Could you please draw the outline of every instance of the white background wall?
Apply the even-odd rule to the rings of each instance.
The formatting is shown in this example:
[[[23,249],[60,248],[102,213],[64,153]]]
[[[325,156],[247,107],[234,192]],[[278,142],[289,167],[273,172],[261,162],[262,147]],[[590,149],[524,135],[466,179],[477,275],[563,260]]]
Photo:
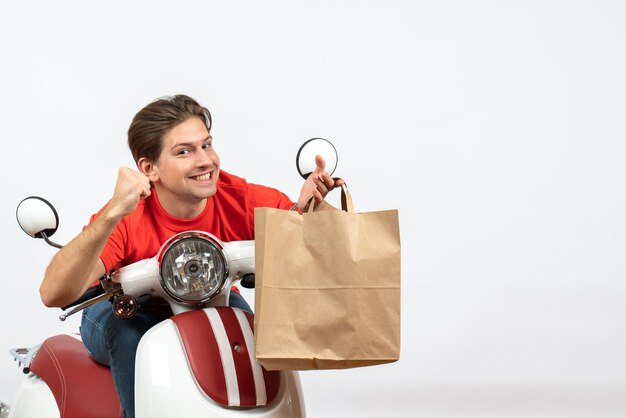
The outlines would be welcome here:
[[[297,196],[300,184],[294,168],[294,155],[301,141],[317,135],[333,139],[340,153],[338,173],[349,182],[357,210],[400,209],[402,242],[402,357],[396,364],[344,371],[319,371],[302,373],[309,417],[622,417],[626,415],[626,292],[624,255],[626,250],[626,77],[626,3],[618,1],[293,1],[110,1],[103,3],[76,1],[1,1],[0,6],[0,231],[1,277],[0,399],[9,400],[22,375],[6,353],[10,347],[35,344],[50,334],[78,329],[78,317],[60,324],[57,310],[42,307],[36,290],[53,249],[24,236],[14,219],[15,206],[25,195],[43,195],[56,205],[62,220],[55,240],[68,242],[111,195],[118,165],[133,165],[125,144],[126,130],[134,113],[151,100],[164,94],[187,93],[209,107],[213,114],[215,144],[224,169]]]

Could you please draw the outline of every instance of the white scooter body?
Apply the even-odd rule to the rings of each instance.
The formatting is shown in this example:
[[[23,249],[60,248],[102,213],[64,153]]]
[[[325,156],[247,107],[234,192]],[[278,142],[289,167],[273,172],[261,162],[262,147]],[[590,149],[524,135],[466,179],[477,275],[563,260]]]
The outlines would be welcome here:
[[[19,386],[11,402],[8,414],[8,418],[32,418],[36,417],[47,418],[60,418],[59,410],[56,401],[52,392],[48,386],[43,380],[33,373],[29,373]]]
[[[143,338],[138,349],[136,369],[136,417],[169,418],[178,416],[185,417],[236,417],[243,416],[266,417],[304,417],[299,377],[294,372],[280,372],[280,389],[271,405],[248,408],[228,408],[220,405],[204,394],[190,370],[187,358],[179,339],[178,333],[172,320],[166,320],[151,329]]]
[[[264,404],[264,377],[261,366],[255,361],[251,319],[246,320],[246,314],[238,308],[226,308],[231,286],[234,280],[254,271],[254,241],[223,243],[223,250],[229,262],[229,279],[221,293],[209,302],[211,306],[198,310],[169,300],[175,316],[156,325],[143,336],[137,349],[135,377],[135,405],[137,418],[206,417],[237,417],[244,416],[282,418],[300,418],[305,416],[301,386],[297,372],[264,372],[279,374],[279,383],[275,395]],[[212,324],[220,310],[232,311],[241,323],[240,331],[245,339],[231,348],[227,329],[213,326],[216,339],[224,342],[220,348],[221,365],[225,378],[227,393],[222,394],[228,401],[228,407],[215,400],[203,389],[201,381],[208,378],[195,376],[190,361],[190,355],[176,323],[177,319],[185,315],[202,316]],[[0,412],[0,418],[63,418],[53,392],[45,381],[31,371],[19,387],[11,403],[9,412]],[[158,256],[123,267],[113,277],[113,281],[120,283],[126,295],[151,294],[155,296],[166,296],[158,281],[159,275]],[[249,364],[256,383],[255,392],[258,405],[240,407],[238,385],[233,356],[241,356],[242,352],[249,358]]]

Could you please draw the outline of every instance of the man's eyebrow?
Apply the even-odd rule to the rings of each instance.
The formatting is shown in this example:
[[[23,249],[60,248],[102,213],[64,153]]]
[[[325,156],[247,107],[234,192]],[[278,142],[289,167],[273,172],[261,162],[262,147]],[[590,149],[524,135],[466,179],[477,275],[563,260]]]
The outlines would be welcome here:
[[[212,139],[214,138],[210,135],[208,135],[208,136],[201,140],[197,141],[187,142],[183,142],[174,144],[171,148],[172,150],[179,147],[184,147],[193,146],[195,143],[200,142],[204,143],[205,142],[214,140]]]

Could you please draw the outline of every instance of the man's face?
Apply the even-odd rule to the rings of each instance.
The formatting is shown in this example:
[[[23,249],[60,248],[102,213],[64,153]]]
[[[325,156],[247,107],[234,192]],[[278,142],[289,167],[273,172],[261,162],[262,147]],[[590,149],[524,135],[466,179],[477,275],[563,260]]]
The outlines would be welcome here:
[[[148,177],[154,183],[161,202],[168,211],[173,209],[170,205],[182,205],[189,204],[194,205],[215,194],[219,170],[220,160],[212,145],[212,138],[202,120],[197,117],[192,117],[181,123],[166,133],[162,138],[162,150],[156,162],[152,163],[152,174]]]

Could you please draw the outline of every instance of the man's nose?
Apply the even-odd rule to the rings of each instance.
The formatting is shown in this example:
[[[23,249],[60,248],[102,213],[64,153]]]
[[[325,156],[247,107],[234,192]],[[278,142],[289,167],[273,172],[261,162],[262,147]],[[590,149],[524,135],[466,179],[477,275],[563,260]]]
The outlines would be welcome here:
[[[201,167],[213,165],[213,161],[207,151],[201,148],[196,154],[196,165]]]

